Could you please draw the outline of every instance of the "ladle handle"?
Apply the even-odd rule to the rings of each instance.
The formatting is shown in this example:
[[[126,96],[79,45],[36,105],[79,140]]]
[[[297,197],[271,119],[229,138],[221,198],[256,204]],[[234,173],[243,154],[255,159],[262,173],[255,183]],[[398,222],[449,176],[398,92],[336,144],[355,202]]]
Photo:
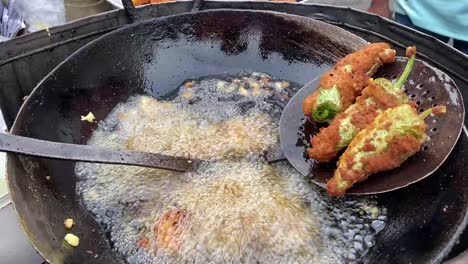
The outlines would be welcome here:
[[[122,5],[128,17],[132,23],[138,20],[142,20],[140,19],[142,18],[134,4],[132,0],[122,0]]]
[[[199,166],[201,161],[192,159],[182,158],[146,152],[118,149],[112,149],[96,147],[84,145],[60,143],[42,140],[2,133],[0,133],[0,151],[39,157],[66,160],[100,163],[131,165],[156,168],[182,172],[193,171]]]

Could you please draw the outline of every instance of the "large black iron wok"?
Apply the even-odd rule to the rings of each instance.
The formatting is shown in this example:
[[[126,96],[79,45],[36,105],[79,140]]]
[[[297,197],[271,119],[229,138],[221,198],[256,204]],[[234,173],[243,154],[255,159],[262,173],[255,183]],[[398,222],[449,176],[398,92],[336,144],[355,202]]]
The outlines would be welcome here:
[[[136,93],[147,93],[157,97],[163,97],[171,92],[186,79],[218,74],[259,71],[304,84],[332,66],[337,59],[361,45],[362,40],[310,19],[271,12],[230,10],[213,10],[204,12],[189,13],[139,22],[118,30],[90,43],[72,55],[47,76],[35,89],[23,106],[11,131],[14,134],[59,142],[85,144],[96,125],[80,122],[80,115],[92,111],[98,119],[103,119],[116,104]],[[74,163],[54,160],[8,155],[8,179],[12,198],[24,229],[36,249],[51,263],[113,263],[121,261],[121,257],[114,254],[102,230],[75,197]],[[464,180],[464,172],[468,167],[468,136],[465,130],[448,160],[435,174],[420,182],[402,190],[378,196],[379,202],[388,208],[388,226],[378,235],[376,245],[362,262],[369,263],[421,263],[440,262],[448,252],[465,226],[468,201],[468,184]],[[75,248],[68,247],[63,240],[66,231],[63,227],[63,219],[73,217],[77,223],[74,231],[81,239],[80,247]]]

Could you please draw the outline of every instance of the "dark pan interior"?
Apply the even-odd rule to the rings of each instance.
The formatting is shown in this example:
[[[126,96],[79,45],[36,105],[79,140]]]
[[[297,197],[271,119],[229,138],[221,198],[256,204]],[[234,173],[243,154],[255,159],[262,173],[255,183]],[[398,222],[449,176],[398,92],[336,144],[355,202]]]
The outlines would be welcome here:
[[[209,75],[257,71],[265,72],[277,77],[304,84],[332,66],[337,59],[363,45],[363,40],[328,25],[304,18],[265,12],[233,11],[210,11],[151,20],[118,30],[84,47],[59,66],[38,86],[25,103],[19,114],[12,130],[14,134],[67,143],[85,143],[96,125],[80,122],[80,116],[92,110],[98,120],[103,119],[116,104],[136,93],[147,93],[159,97],[169,93],[185,80]],[[51,263],[112,263],[119,260],[119,256],[114,256],[100,228],[75,198],[74,164],[70,162],[26,158],[8,154],[8,177],[12,198],[24,229],[38,251]],[[466,152],[468,142],[467,137],[464,133],[449,159],[434,175],[403,190],[379,196],[379,201],[389,209],[389,224],[379,236],[377,244],[363,262],[371,263],[424,263],[440,259],[463,221],[466,213],[468,186],[463,180],[462,171],[467,167]],[[73,217],[77,223],[74,231],[81,239],[80,247],[73,249],[63,243],[63,238],[66,232],[63,226],[63,219]],[[45,176],[52,176],[48,182]]]

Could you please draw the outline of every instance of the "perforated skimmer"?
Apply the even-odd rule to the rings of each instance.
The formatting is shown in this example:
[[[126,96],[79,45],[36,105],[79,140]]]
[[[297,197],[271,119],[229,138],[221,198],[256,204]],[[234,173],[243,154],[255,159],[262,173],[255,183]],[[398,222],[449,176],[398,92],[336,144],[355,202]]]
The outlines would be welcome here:
[[[429,138],[418,153],[410,158],[399,168],[372,176],[365,181],[357,184],[346,193],[351,194],[373,194],[386,192],[402,188],[425,178],[437,170],[449,155],[457,142],[463,127],[464,113],[464,106],[461,93],[451,78],[441,71],[420,60],[416,60],[413,71],[403,89],[410,99],[416,102],[419,114],[429,108],[439,105],[446,105],[447,113],[442,116],[430,116],[424,120],[428,126],[427,134]],[[306,151],[310,146],[310,138],[318,132],[321,127],[303,115],[302,108],[304,98],[316,90],[320,82],[319,77],[306,85],[295,94],[283,111],[280,123],[280,135],[281,147],[290,163],[301,173],[308,176],[312,182],[324,188],[328,179],[332,177],[336,166],[336,161],[320,164],[313,160],[308,158]],[[375,74],[375,78],[384,77],[395,81],[405,66],[407,59],[399,57],[394,64],[384,66]]]

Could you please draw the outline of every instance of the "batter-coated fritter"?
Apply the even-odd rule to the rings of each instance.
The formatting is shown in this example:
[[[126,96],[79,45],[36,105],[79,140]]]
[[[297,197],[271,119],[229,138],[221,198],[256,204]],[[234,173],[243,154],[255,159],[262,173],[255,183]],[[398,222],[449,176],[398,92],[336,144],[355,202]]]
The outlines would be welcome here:
[[[388,109],[375,118],[374,122],[358,134],[341,157],[334,175],[327,183],[327,193],[331,196],[341,196],[357,182],[366,180],[370,175],[399,167],[403,162],[418,151],[427,138],[426,132],[427,126],[423,120],[431,114],[445,113],[445,107],[435,107],[424,112],[418,115],[415,108],[408,104],[404,104],[394,108]]]
[[[162,215],[161,219],[153,226],[153,230],[154,237],[150,238],[146,237],[142,237],[138,242],[138,246],[147,250],[162,250],[169,254],[176,254],[178,251],[180,246],[184,239],[189,227],[190,214],[186,210],[182,209],[170,209]]]
[[[332,70],[322,75],[320,82],[320,86],[314,93],[310,95],[304,100],[303,109],[304,114],[311,117],[318,122],[331,122],[337,113],[341,113],[349,107],[361,93],[363,88],[367,86],[370,78],[383,64],[394,62],[396,52],[386,43],[373,43],[360,50],[350,54],[339,61]]]
[[[341,150],[347,146],[353,140],[357,133],[365,128],[374,121],[375,117],[387,109],[395,107],[402,104],[410,102],[409,97],[400,89],[408,78],[414,65],[415,57],[414,51],[398,81],[393,85],[390,80],[380,78],[375,80],[371,79],[368,86],[362,91],[362,95],[357,98],[355,103],[343,112],[335,117],[329,126],[320,130],[320,132],[311,139],[312,148],[307,151],[310,157],[320,162],[327,162],[336,157]],[[415,47],[409,47],[408,50],[416,50]]]
[[[173,209],[168,211],[169,212],[164,213],[158,225],[154,226],[154,232],[156,236],[156,243],[158,248],[161,248],[166,250],[177,251],[182,241],[185,232],[187,231],[188,225],[189,213],[185,210],[177,210]]]

